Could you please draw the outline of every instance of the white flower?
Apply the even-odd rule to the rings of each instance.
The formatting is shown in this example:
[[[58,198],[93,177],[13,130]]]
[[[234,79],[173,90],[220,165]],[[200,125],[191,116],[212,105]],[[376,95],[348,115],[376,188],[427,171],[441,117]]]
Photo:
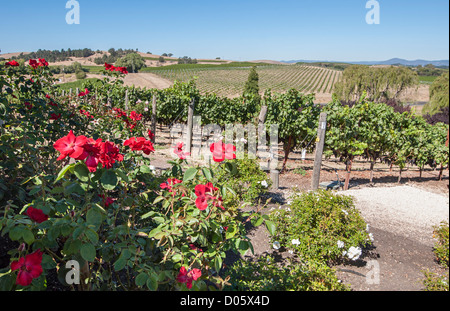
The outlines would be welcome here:
[[[374,240],[373,234],[371,233],[369,233],[369,238],[372,243]]]
[[[285,210],[288,212],[291,212],[291,208],[289,207],[288,206]]]
[[[367,223],[366,227],[366,231],[369,232],[370,227],[369,226]]]
[[[342,249],[343,247],[344,249],[345,243],[339,240],[337,243],[338,248]]]
[[[268,188],[268,184],[266,180],[265,180],[261,182],[260,182],[263,187]]]
[[[348,212],[346,210],[342,209],[341,209],[344,214],[347,215],[348,215]]]
[[[288,250],[288,253],[292,255],[294,254],[293,250]]]
[[[239,141],[246,143],[247,143],[247,140],[245,138],[241,138],[241,140]]]
[[[358,260],[361,255],[362,255],[362,251],[360,247],[356,248],[352,246],[348,251],[347,255],[349,259],[350,259],[354,261]]]
[[[279,242],[275,241],[273,244],[273,248],[277,250],[280,249],[281,246]]]
[[[301,244],[299,240],[300,239],[294,239],[290,242],[294,245],[300,245]]]

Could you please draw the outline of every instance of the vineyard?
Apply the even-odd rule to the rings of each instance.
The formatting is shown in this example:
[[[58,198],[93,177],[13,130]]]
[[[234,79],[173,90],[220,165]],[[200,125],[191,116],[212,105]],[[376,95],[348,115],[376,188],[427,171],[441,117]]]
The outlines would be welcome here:
[[[55,80],[45,60],[39,59],[23,65],[13,61],[0,64],[0,151],[0,227],[2,239],[10,239],[0,270],[0,290],[47,290],[51,281],[66,290],[158,291],[257,290],[348,290],[347,286],[339,281],[329,263],[340,261],[356,261],[362,254],[362,248],[371,244],[371,236],[352,199],[325,191],[296,194],[289,211],[266,214],[261,211],[270,203],[260,199],[269,193],[270,179],[256,160],[236,158],[236,145],[219,141],[208,146],[213,160],[207,165],[190,164],[183,142],[165,146],[176,157],[168,162],[169,168],[156,172],[151,157],[157,148],[153,126],[187,122],[189,108],[202,119],[202,125],[215,124],[224,129],[227,124],[257,124],[262,107],[268,108],[264,124],[267,130],[276,125],[285,160],[278,168],[284,172],[290,152],[303,149],[314,152],[320,113],[327,112],[325,155],[345,163],[348,178],[357,159],[370,164],[370,171],[381,161],[399,169],[399,182],[406,165],[416,165],[422,171],[426,167],[442,170],[448,167],[449,149],[445,146],[449,126],[443,123],[431,124],[409,112],[400,113],[384,103],[373,103],[361,98],[357,103],[345,104],[335,99],[324,107],[314,103],[314,92],[329,92],[340,76],[340,72],[311,66],[262,66],[258,68],[263,96],[238,95],[248,74],[248,68],[205,70],[161,70],[168,78],[178,81],[170,88],[158,90],[122,86],[126,68],[105,64],[104,80],[88,80],[78,93],[63,91],[54,84]],[[274,248],[287,247],[300,259],[282,271],[270,259],[251,263],[243,261],[226,270],[225,263],[229,252],[241,257],[255,252],[247,230],[250,224],[255,228],[262,227],[270,234]],[[73,262],[77,263],[82,282],[76,283],[67,278]],[[275,281],[267,282],[269,275],[256,282],[244,278],[273,270]],[[184,82],[194,75],[199,75],[197,81]],[[223,95],[209,92],[218,86]],[[152,98],[156,101],[156,112],[152,113]],[[298,226],[295,233],[288,228]]]
[[[262,92],[269,89],[275,92],[285,92],[291,89],[296,89],[304,93],[331,93],[334,85],[343,73],[340,71],[317,67],[304,65],[266,65],[256,67],[259,75],[260,88]],[[173,68],[161,68],[153,69],[148,71],[171,81],[187,82],[195,78],[199,90],[203,93],[214,93],[220,96],[228,96],[235,97],[241,95],[251,67],[237,67],[233,68],[227,67],[220,67],[216,68],[207,65],[203,68],[195,67],[191,70],[188,65],[181,69]]]

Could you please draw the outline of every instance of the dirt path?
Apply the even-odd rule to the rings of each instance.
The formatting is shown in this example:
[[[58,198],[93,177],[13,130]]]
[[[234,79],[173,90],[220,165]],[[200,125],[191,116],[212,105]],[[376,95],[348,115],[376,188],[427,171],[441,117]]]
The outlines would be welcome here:
[[[133,86],[145,88],[144,87],[151,89],[164,89],[170,87],[173,83],[170,81],[150,73],[130,73],[125,77],[124,82],[124,86]]]

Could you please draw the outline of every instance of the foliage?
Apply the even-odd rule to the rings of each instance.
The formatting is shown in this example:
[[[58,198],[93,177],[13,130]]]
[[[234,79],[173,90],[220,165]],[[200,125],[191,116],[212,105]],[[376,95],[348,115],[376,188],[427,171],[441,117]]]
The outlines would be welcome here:
[[[76,75],[75,73],[77,80],[81,80],[86,79],[87,75],[84,71],[78,70],[80,71],[76,71]]]
[[[448,268],[449,262],[449,226],[448,222],[442,222],[440,226],[435,226],[434,228],[433,237],[437,239],[437,242],[435,243],[434,250],[437,260],[442,266]]]
[[[227,251],[243,253],[252,248],[245,231],[245,220],[263,223],[266,219],[257,211],[242,213],[220,203],[235,194],[226,186],[213,187],[214,176],[220,175],[227,179],[237,168],[232,162],[214,167],[192,167],[184,160],[171,161],[172,167],[161,176],[156,176],[151,168],[149,154],[154,150],[152,143],[144,137],[148,131],[138,111],[125,111],[116,106],[107,105],[99,99],[104,91],[112,97],[123,96],[120,79],[122,73],[105,71],[106,78],[96,84],[99,88],[97,94],[86,89],[79,95],[54,98],[53,79],[47,66],[6,66],[0,63],[1,117],[7,121],[1,128],[0,151],[0,187],[1,233],[19,244],[20,248],[10,250],[11,265],[0,272],[0,290],[44,290],[48,284],[46,279],[51,271],[57,271],[59,281],[66,285],[67,263],[74,259],[80,264],[81,284],[71,286],[81,290],[206,290],[209,283],[221,289],[225,283],[218,275]],[[32,262],[36,267],[29,285],[17,279],[22,272],[23,262],[32,256],[39,259]],[[198,199],[205,194],[208,202],[199,208]],[[209,192],[202,195],[197,188],[203,185]],[[130,89],[130,98],[136,98],[136,89]]]
[[[430,102],[425,105],[423,109],[423,115],[433,115],[440,112],[444,109],[449,107],[449,73],[447,72],[436,79],[432,84],[430,88]]]
[[[445,291],[449,292],[449,278],[448,271],[446,275],[438,275],[434,273],[428,272],[430,271],[426,271],[424,272],[425,278],[423,281],[424,287],[425,285],[425,291],[441,291],[439,292]]]
[[[231,197],[228,201],[225,201],[226,205],[231,208],[240,206],[241,202],[256,203],[258,198],[262,195],[266,193],[271,186],[272,182],[265,172],[260,169],[259,161],[255,159],[249,159],[247,156],[243,159],[232,160],[236,165],[237,170],[236,171],[232,178],[226,178],[228,175],[220,174],[217,176],[219,185],[228,187],[236,195]],[[228,159],[225,163],[229,161]]]
[[[22,54],[18,56],[12,57],[12,59],[22,59],[26,61],[32,59],[36,59],[43,58],[50,62],[66,61],[73,57],[81,57],[85,58],[91,56],[96,53],[90,49],[85,48],[83,49],[77,49],[73,50],[69,49],[67,51],[61,48],[61,51],[56,50],[50,51],[52,50],[43,50],[39,49],[38,51],[27,54]]]
[[[388,68],[382,67],[372,67],[361,65],[354,65],[344,69],[343,77],[335,86],[335,92],[340,100],[358,100],[365,91],[367,100],[377,102],[388,99],[397,99],[400,94],[406,89],[417,85],[419,81],[417,73],[409,68],[401,66],[399,67],[392,66]]]
[[[192,59],[189,57],[186,56],[178,58],[178,64],[196,64],[198,63],[197,59]]]
[[[357,249],[371,244],[371,239],[367,229],[367,225],[355,207],[352,197],[338,195],[322,189],[316,192],[302,193],[296,194],[291,198],[292,202],[289,208],[272,212],[269,219],[276,225],[277,232],[272,238],[273,242],[279,242],[282,247],[292,250],[303,260],[315,260],[319,262],[337,262],[344,259],[346,255],[351,253],[351,249]]]
[[[230,285],[225,287],[225,290],[250,291],[348,291],[349,288],[340,282],[337,278],[333,269],[322,263],[314,261],[308,261],[297,263],[291,260],[286,263],[277,263],[271,255],[260,258],[254,261],[239,261],[233,265],[230,269],[225,272],[232,280]]]
[[[115,64],[116,66],[125,67],[126,67],[129,72],[132,73],[136,73],[141,69],[145,67],[145,61],[142,56],[136,53],[131,53],[127,54],[118,60]]]
[[[259,76],[256,70],[256,67],[252,67],[252,69],[250,71],[247,82],[245,83],[244,90],[244,95],[249,94],[256,95],[254,96],[259,96]]]
[[[290,151],[299,148],[307,146],[308,142],[305,137],[312,137],[317,133],[318,121],[321,108],[313,103],[313,95],[305,95],[294,89],[290,89],[286,94],[273,94],[269,91],[266,92],[263,99],[263,104],[267,105],[266,125],[268,133],[270,125],[278,125],[278,136],[280,141],[283,142],[283,147],[285,154],[283,165],[284,170]]]

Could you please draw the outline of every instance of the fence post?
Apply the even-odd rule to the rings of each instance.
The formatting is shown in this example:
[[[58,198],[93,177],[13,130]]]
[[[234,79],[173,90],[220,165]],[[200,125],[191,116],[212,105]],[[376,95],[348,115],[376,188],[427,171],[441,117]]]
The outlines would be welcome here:
[[[320,115],[319,122],[318,135],[317,137],[316,148],[314,165],[311,188],[314,192],[319,188],[320,174],[322,162],[322,158],[324,147],[326,129],[327,121],[327,113],[321,113]]]
[[[278,190],[279,188],[279,170],[275,169],[271,169],[271,162],[276,155],[271,154],[269,162],[268,160],[268,168],[270,171],[270,177],[272,181],[272,186],[271,190]],[[266,117],[267,117],[267,111],[268,107],[264,105],[261,109],[258,121],[258,134],[260,138],[263,132],[265,135],[265,129],[264,129]]]
[[[128,96],[128,90],[127,88],[125,95],[125,109],[127,112],[128,108],[129,101]]]
[[[155,143],[156,137],[156,133],[157,113],[157,109],[156,94],[153,94],[152,103],[152,114],[151,123],[152,121],[151,129],[154,136],[152,140],[153,143]]]
[[[187,130],[186,152],[191,153],[192,147],[193,127],[193,121],[195,105],[195,100],[193,99],[191,103],[189,105],[188,111]]]

